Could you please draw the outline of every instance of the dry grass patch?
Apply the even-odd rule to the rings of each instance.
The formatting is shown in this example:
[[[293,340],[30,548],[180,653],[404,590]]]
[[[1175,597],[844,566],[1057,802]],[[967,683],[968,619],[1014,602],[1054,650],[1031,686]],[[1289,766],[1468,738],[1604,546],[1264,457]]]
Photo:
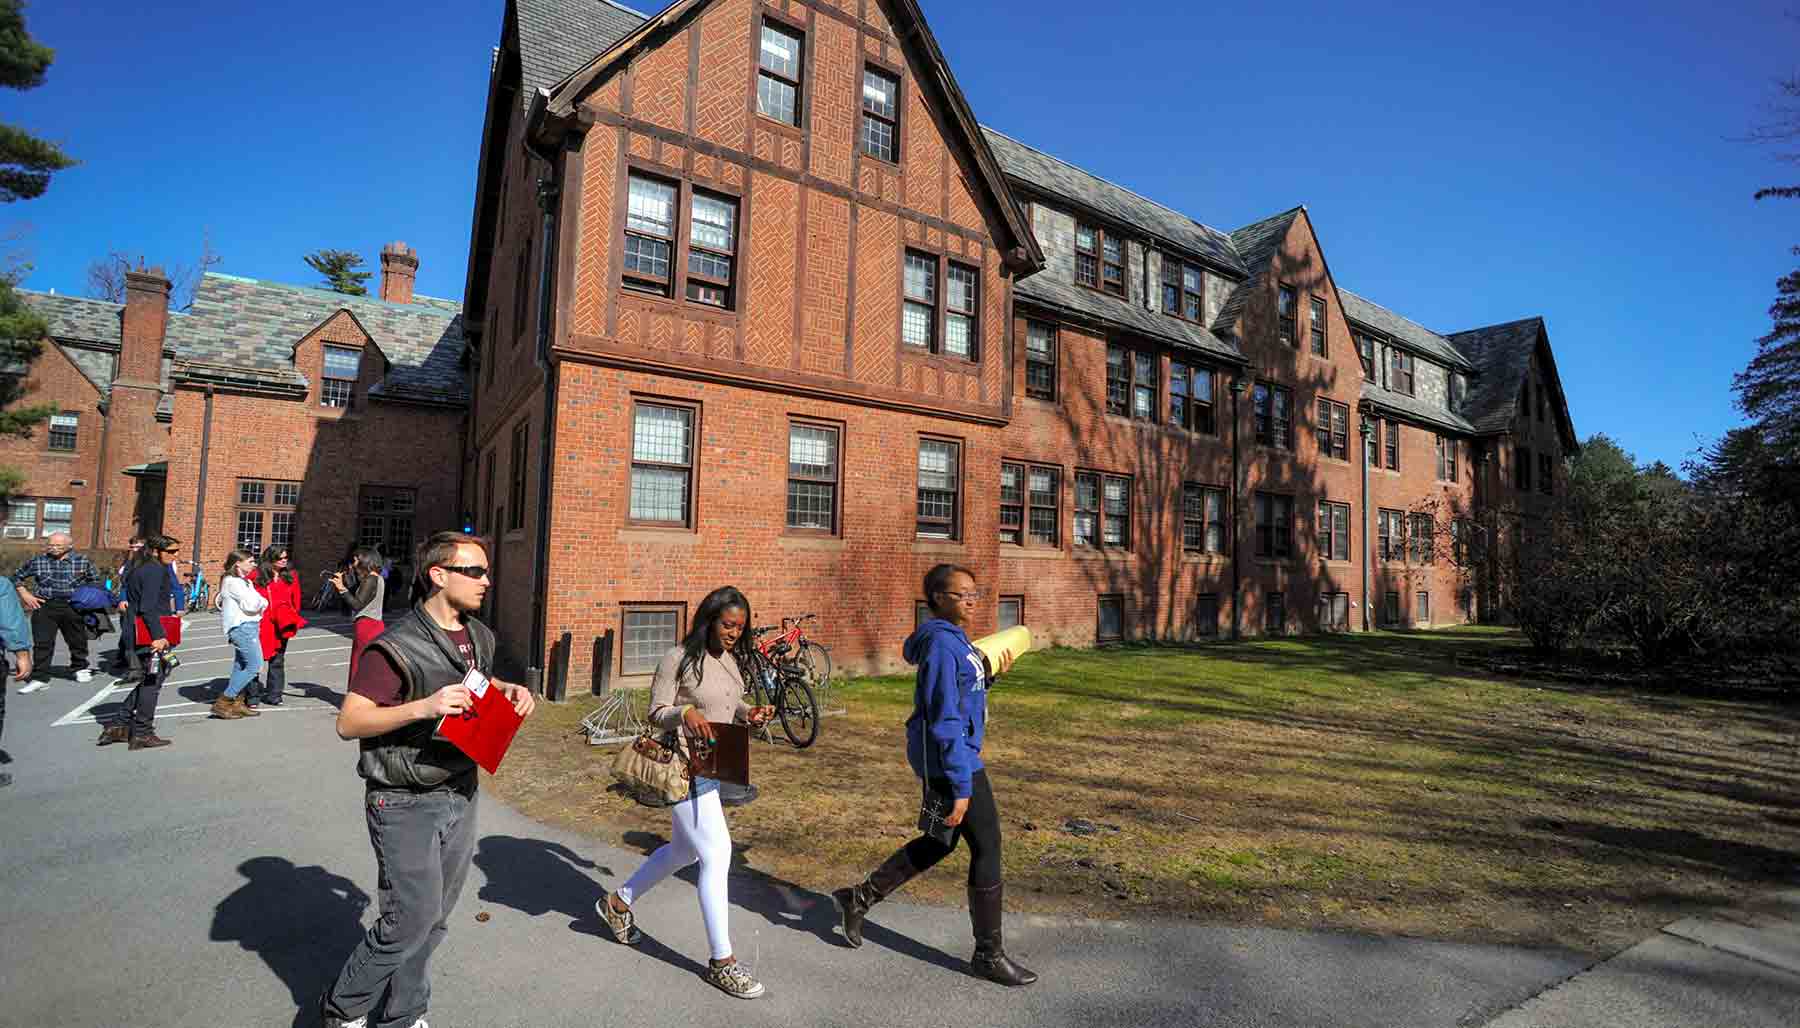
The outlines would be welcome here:
[[[1220,922],[1379,931],[1455,939],[1557,944],[1594,953],[1614,951],[1673,919],[1794,878],[1800,813],[1800,718],[1792,707],[1695,697],[1653,696],[1492,677],[1456,659],[1519,646],[1508,632],[1471,630],[1285,640],[1195,649],[1134,647],[1107,651],[1050,651],[1027,656],[992,694],[987,759],[1004,821],[1009,906],[1098,916],[1185,915]],[[850,714],[827,719],[811,750],[759,744],[752,759],[760,800],[728,814],[747,865],[778,883],[823,892],[857,878],[908,837],[918,789],[902,758],[902,724],[911,705],[910,678],[860,679],[836,691]],[[533,817],[640,850],[667,836],[667,812],[641,807],[609,789],[611,748],[590,747],[575,732],[593,700],[543,708],[522,733],[493,789]],[[907,888],[914,900],[960,903],[965,856]],[[1096,834],[1070,834],[1073,819],[1092,822]]]

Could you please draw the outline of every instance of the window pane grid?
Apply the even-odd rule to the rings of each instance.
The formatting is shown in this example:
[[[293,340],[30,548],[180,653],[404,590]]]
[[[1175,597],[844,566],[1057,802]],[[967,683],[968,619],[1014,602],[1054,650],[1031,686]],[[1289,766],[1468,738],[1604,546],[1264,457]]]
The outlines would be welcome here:
[[[638,403],[634,413],[631,491],[628,516],[634,520],[686,525],[689,519],[689,488],[694,412],[689,409]]]
[[[49,422],[48,445],[51,450],[71,451],[76,449],[78,432],[78,414],[60,413],[52,415]]]
[[[836,429],[810,424],[791,424],[787,500],[787,526],[794,529],[834,532],[838,465],[838,434]]]
[[[929,538],[955,538],[956,532],[958,473],[958,444],[940,440],[925,439],[920,441],[918,456],[917,524],[916,531],[919,536]]]
[[[622,672],[626,674],[644,674],[653,672],[664,654],[677,643],[680,614],[676,611],[627,611],[624,616],[624,626],[622,642]]]
[[[1055,332],[1053,327],[1037,322],[1028,322],[1026,350],[1026,392],[1028,397],[1045,400],[1055,400]]]
[[[863,114],[860,137],[863,153],[892,163],[897,160],[896,133],[898,80],[883,72],[865,67],[862,103]]]

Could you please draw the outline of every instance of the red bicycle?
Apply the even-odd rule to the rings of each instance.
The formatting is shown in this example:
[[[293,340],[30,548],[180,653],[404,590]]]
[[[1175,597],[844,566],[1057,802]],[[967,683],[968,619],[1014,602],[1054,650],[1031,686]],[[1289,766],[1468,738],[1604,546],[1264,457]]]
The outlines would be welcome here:
[[[831,658],[823,646],[806,638],[803,625],[817,617],[810,614],[797,618],[783,618],[780,626],[766,626],[753,629],[756,657],[750,670],[748,688],[754,705],[773,705],[789,740],[796,748],[805,748],[816,740],[820,715],[818,699],[812,681],[829,681]]]

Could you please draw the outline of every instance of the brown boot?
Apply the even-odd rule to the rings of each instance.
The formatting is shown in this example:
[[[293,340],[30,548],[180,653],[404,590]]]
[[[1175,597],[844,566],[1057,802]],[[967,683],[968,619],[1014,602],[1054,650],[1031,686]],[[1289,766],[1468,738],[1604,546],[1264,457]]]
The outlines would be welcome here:
[[[976,946],[971,962],[971,970],[976,976],[1008,986],[1028,986],[1038,981],[1038,975],[1011,960],[1004,951],[1001,923],[1003,884],[985,888],[969,887],[967,891],[970,905],[970,914]]]
[[[236,700],[236,707],[240,715],[246,717],[255,717],[260,716],[260,711],[251,706],[246,699],[244,694],[240,693]]]
[[[834,901],[840,910],[845,939],[852,948],[861,947],[863,922],[869,909],[895,891],[920,872],[911,863],[904,848],[896,851],[860,884],[836,890],[832,894]]]
[[[171,741],[158,736],[153,733],[131,736],[129,740],[129,750],[134,751],[144,749],[164,747],[171,745]]]
[[[235,699],[229,698],[221,695],[212,704],[210,713],[212,717],[225,720],[240,719],[246,715],[241,711]],[[137,745],[134,739],[133,746]]]
[[[129,741],[129,728],[124,725],[115,725],[104,728],[97,741],[97,746],[104,746]]]

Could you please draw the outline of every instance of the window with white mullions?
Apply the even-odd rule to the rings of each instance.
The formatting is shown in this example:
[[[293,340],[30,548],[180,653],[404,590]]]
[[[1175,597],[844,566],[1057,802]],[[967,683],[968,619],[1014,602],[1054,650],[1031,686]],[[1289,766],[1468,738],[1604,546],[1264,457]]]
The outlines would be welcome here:
[[[999,523],[999,539],[1003,542],[1018,544],[1022,542],[1024,517],[1024,470],[1022,465],[1003,462],[1001,466]]]
[[[1224,492],[1222,488],[1189,483],[1183,486],[1183,549],[1190,552],[1218,554],[1224,552],[1225,535],[1224,514]]]
[[[1316,529],[1320,558],[1334,560],[1348,560],[1350,556],[1350,507],[1348,503],[1328,501],[1321,501],[1318,507]]]
[[[1075,545],[1092,547],[1097,545],[1100,499],[1099,476],[1078,472],[1075,477],[1074,522],[1074,535],[1073,540]]]
[[[835,533],[837,528],[838,448],[838,431],[835,427],[794,421],[790,426],[790,440],[786,524],[789,529],[810,532]]]
[[[898,162],[897,133],[899,81],[895,76],[871,67],[864,67],[862,106],[863,113],[860,136],[861,149],[864,154],[892,163]]]
[[[1034,321],[1028,323],[1026,350],[1026,395],[1031,398],[1052,401],[1056,400],[1056,331],[1054,326]]]
[[[1311,343],[1311,352],[1318,356],[1328,356],[1325,322],[1326,315],[1324,300],[1313,296],[1310,300],[1309,316],[1310,314],[1309,331]]]
[[[1348,405],[1322,398],[1318,400],[1315,430],[1321,455],[1340,460],[1348,461]]]
[[[69,500],[44,500],[42,506],[42,535],[47,536],[57,533],[70,533],[73,514],[73,503]]]
[[[978,278],[975,269],[949,262],[946,271],[947,284],[944,353],[972,360],[976,357],[978,294]]]
[[[73,451],[77,448],[79,416],[74,413],[57,413],[49,418],[48,449],[55,451]]]
[[[1053,468],[1031,466],[1027,473],[1027,529],[1029,542],[1055,547],[1059,541],[1060,470]]]
[[[757,102],[758,112],[766,116],[795,126],[800,124],[800,98],[803,57],[803,38],[800,33],[766,19],[761,29]]]
[[[937,259],[930,255],[909,251],[905,254],[904,281],[905,300],[903,313],[902,336],[904,344],[932,351],[936,350]]]
[[[322,406],[341,408],[350,408],[355,383],[360,371],[361,350],[328,345],[323,348],[322,379],[320,397]]]
[[[672,277],[671,268],[678,190],[675,184],[633,173],[629,176],[624,258],[623,286],[627,288],[669,296]]]
[[[732,200],[696,191],[692,197],[686,295],[689,300],[721,308],[731,308],[735,239],[736,205]]]
[[[1131,478],[1084,471],[1076,474],[1075,541],[1077,545],[1106,548],[1129,549],[1131,540]]]
[[[916,535],[926,539],[958,539],[959,529],[960,445],[950,441],[926,438],[920,440],[918,458]]]
[[[694,409],[639,402],[634,409],[629,519],[636,522],[685,527],[690,523],[690,506]]]
[[[1152,421],[1155,417],[1155,402],[1157,382],[1157,360],[1152,354],[1133,352],[1133,363],[1132,418]]]

